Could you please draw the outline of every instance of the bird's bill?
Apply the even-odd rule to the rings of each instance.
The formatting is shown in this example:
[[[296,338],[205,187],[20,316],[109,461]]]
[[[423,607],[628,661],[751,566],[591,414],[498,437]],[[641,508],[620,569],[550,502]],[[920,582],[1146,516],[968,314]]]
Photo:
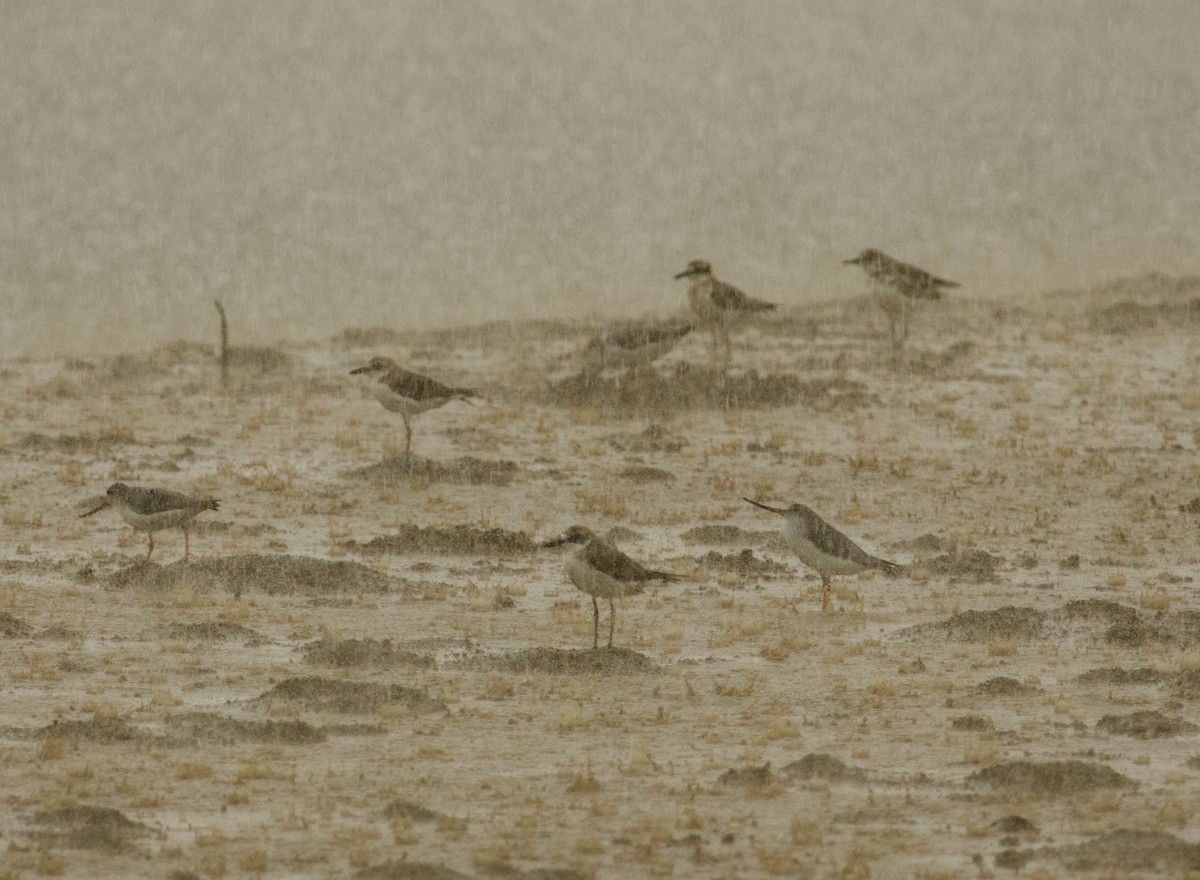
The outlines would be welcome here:
[[[775,508],[744,497],[744,500],[755,506],[774,513],[783,515],[787,512],[783,509]]]
[[[857,257],[855,258],[843,260],[843,264],[854,265],[861,264],[863,261],[861,257]]]
[[[88,517],[110,506],[110,500],[106,498],[95,505],[94,507],[85,513],[81,514],[80,518]]]
[[[350,371],[350,375],[355,375],[364,373],[370,370],[370,366],[363,366],[354,369]]]
[[[674,279],[679,279],[690,276],[694,271],[690,267],[674,275]]]

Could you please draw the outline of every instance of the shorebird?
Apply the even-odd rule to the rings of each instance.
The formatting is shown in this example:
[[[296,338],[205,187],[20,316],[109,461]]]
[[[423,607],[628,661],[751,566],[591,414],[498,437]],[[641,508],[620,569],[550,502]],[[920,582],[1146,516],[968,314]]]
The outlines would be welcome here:
[[[154,532],[167,528],[181,527],[185,538],[184,562],[189,558],[189,525],[198,514],[206,510],[218,510],[219,502],[213,499],[199,500],[183,494],[163,489],[134,487],[118,482],[107,488],[105,499],[81,517],[90,516],[109,506],[115,507],[125,522],[135,530],[148,533],[148,551],[145,560],[149,560],[154,548]]]
[[[692,324],[677,320],[665,322],[628,323],[593,337],[588,343],[582,354],[583,372],[585,376],[595,376],[606,368],[634,367],[650,363],[668,352],[685,336],[692,331]]]
[[[691,283],[688,294],[690,308],[700,322],[711,329],[713,336],[713,350],[717,359],[727,362],[730,358],[729,326],[750,315],[777,309],[777,304],[750,297],[739,289],[715,278],[710,262],[699,259],[691,261],[685,269],[675,275],[675,279],[689,278]]]
[[[804,564],[816,570],[822,578],[822,610],[827,611],[830,606],[830,578],[835,575],[855,574],[865,569],[876,569],[890,575],[903,574],[904,567],[867,553],[846,536],[825,521],[806,505],[797,503],[787,508],[774,508],[748,498],[743,499],[760,508],[781,515],[785,518],[784,536],[790,547]]]
[[[854,258],[843,261],[847,265],[859,265],[877,285],[876,301],[889,317],[892,347],[901,347],[908,338],[908,324],[909,314],[916,300],[940,300],[944,288],[959,287],[958,283],[935,276],[917,267],[900,261],[876,249],[868,248]],[[898,318],[902,319],[902,335],[897,343],[896,324]]]
[[[424,375],[402,369],[393,359],[377,355],[366,365],[350,371],[351,375],[370,375],[369,391],[388,411],[401,413],[406,431],[406,457],[411,449],[412,437],[411,416],[439,407],[454,399],[468,400],[479,395],[471,389],[448,386]]]
[[[578,589],[592,597],[594,612],[594,628],[593,649],[598,648],[599,611],[598,598],[607,599],[610,606],[610,627],[608,647],[612,647],[615,624],[615,599],[640,593],[647,583],[655,581],[673,582],[679,580],[678,576],[670,573],[646,568],[629,557],[614,546],[602,540],[586,527],[576,525],[569,528],[556,538],[541,544],[545,549],[568,544],[579,545],[580,549],[567,557],[564,568],[569,578]]]

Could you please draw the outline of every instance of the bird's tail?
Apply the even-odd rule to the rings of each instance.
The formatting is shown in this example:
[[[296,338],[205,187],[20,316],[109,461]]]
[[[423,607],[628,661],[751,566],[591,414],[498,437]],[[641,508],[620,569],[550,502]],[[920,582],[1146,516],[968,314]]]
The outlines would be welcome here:
[[[758,312],[775,311],[778,307],[777,303],[751,299],[748,304],[751,311]]]
[[[872,557],[872,568],[878,570],[891,577],[903,576],[908,573],[909,568],[908,566],[892,562],[876,557]]]
[[[673,573],[656,570],[650,570],[650,574],[656,579],[664,581],[664,582],[673,583],[683,580],[682,576]]]
[[[473,399],[482,399],[481,395],[473,389],[461,388],[452,389],[454,399],[462,400],[474,406]]]

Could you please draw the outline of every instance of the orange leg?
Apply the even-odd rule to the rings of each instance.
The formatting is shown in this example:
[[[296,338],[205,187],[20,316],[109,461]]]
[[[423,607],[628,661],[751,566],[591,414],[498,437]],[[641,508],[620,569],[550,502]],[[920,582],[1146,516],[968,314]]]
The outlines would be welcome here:
[[[145,561],[149,561],[151,555],[154,549],[153,532],[149,532],[148,535],[148,550],[146,558],[145,556]]]
[[[598,648],[599,609],[597,600],[595,596],[593,596],[594,618],[594,629],[593,650]]]
[[[830,609],[830,590],[831,586],[829,577],[822,575],[822,611],[827,613]]]
[[[187,561],[189,557],[189,531],[187,527],[183,525],[182,529],[185,539],[185,552],[183,557],[183,561]]]

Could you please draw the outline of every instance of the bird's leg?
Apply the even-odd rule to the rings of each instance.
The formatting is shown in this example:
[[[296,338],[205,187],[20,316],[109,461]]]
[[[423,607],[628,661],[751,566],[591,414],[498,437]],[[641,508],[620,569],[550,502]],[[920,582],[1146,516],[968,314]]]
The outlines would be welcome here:
[[[412,439],[412,430],[410,418],[407,412],[402,412],[403,419],[406,435],[406,441],[405,456],[407,459],[410,455]]]
[[[829,577],[825,575],[822,575],[822,611],[826,612],[830,610],[830,590],[831,586]]]
[[[181,526],[185,540],[185,552],[183,557],[183,561],[187,561],[189,557],[189,531],[186,525]]]
[[[608,642],[608,646],[610,650],[613,646],[613,637],[615,625],[615,606],[614,602],[610,597],[609,601],[610,609],[610,630]]]
[[[599,609],[597,600],[595,596],[593,596],[594,620],[594,629],[593,648],[594,650],[598,648],[598,637],[599,615]]]
[[[731,361],[731,343],[728,329],[725,325],[720,325],[719,330],[719,340],[718,359],[721,364],[727,366]]]
[[[148,532],[148,551],[144,561],[149,561],[151,555],[154,549],[153,532]]]

